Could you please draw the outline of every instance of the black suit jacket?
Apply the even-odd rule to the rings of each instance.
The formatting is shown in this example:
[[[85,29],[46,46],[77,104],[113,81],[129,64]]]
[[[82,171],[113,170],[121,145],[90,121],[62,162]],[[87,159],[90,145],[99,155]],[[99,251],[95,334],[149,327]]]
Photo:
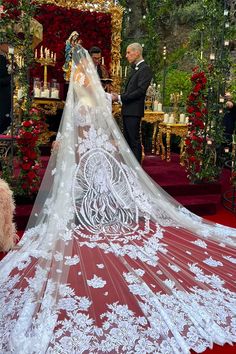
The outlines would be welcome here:
[[[152,77],[152,73],[150,68],[144,61],[138,65],[138,70],[133,69],[133,71],[126,85],[124,93],[121,95],[122,107],[122,114],[124,115],[142,117],[144,116],[144,108],[146,92],[150,84]]]

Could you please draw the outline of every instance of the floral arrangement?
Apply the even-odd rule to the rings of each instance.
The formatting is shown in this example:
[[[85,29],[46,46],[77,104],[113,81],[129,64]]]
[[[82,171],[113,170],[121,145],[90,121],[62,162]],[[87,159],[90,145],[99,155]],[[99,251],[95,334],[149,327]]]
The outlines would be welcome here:
[[[51,67],[48,73],[49,82],[54,77],[58,82],[65,83],[62,67],[65,62],[65,44],[70,34],[74,31],[78,32],[82,41],[82,45],[87,49],[90,49],[91,47],[96,45],[102,49],[102,55],[105,60],[105,65],[109,67],[111,60],[111,41],[112,35],[111,28],[111,14],[98,12],[82,11],[75,8],[67,8],[52,4],[41,4],[38,8],[35,19],[39,21],[47,30],[42,41],[36,49],[39,54],[40,46],[47,47],[55,53],[57,58],[55,67]],[[36,77],[43,78],[43,73],[42,69],[38,64],[31,69],[31,76]]]
[[[18,182],[19,185],[18,190],[18,194],[30,196],[37,192],[41,181],[39,174],[40,168],[40,149],[39,151],[40,138],[42,134],[46,129],[47,125],[44,117],[42,117],[41,113],[38,109],[32,108],[29,112],[26,118],[22,122],[18,134],[17,139],[18,157],[20,172],[19,171]]]
[[[188,134],[185,140],[185,160],[186,168],[190,181],[194,183],[199,182],[214,182],[219,176],[220,171],[222,167],[219,162],[220,158],[219,153],[221,145],[223,141],[223,137],[222,118],[219,114],[219,99],[215,89],[217,82],[217,76],[213,66],[208,64],[207,70],[203,70],[199,67],[195,67],[191,77],[192,89],[187,101],[187,111],[189,115],[189,119]]]
[[[204,133],[206,117],[207,117],[206,98],[206,88],[207,80],[205,72],[201,71],[199,67],[195,67],[193,70],[193,73],[191,77],[192,87],[192,91],[188,97],[187,106],[187,111],[189,115],[189,122],[188,135],[185,141],[186,148],[185,153],[185,157],[187,164],[187,170],[189,179],[193,182],[198,177],[201,170],[203,154]]]
[[[21,11],[19,7],[19,0],[2,0],[0,8],[1,20],[4,21],[12,20],[16,21],[20,19]]]

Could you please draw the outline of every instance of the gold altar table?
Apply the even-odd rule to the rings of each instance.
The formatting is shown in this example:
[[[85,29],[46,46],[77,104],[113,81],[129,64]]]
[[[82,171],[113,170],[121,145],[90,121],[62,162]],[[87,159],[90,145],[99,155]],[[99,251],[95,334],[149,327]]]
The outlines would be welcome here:
[[[157,132],[159,124],[159,123],[163,121],[164,117],[164,112],[153,111],[149,110],[145,110],[144,115],[144,116],[142,119],[142,121],[153,124],[152,144],[152,153],[154,153],[156,152],[157,140]],[[112,107],[112,111],[114,118],[118,121],[121,117],[121,106],[118,104],[113,104]]]
[[[157,130],[160,123],[161,122],[163,121],[164,117],[164,112],[153,111],[149,110],[145,110],[144,115],[144,116],[142,119],[142,121],[144,121],[148,123],[152,123],[154,127],[153,126],[152,143],[152,153],[156,153],[157,135]]]
[[[160,149],[161,147],[161,156],[162,160],[166,159],[167,161],[171,161],[170,140],[172,135],[176,135],[181,137],[180,150],[180,160],[181,160],[184,150],[184,138],[186,137],[188,130],[188,126],[187,124],[171,123],[166,123],[162,122],[160,123],[159,124],[159,130],[157,138],[157,154],[159,154],[160,153]],[[163,134],[166,134],[166,150],[163,142]]]
[[[64,101],[56,99],[44,98],[34,98],[32,103],[32,107],[39,109],[45,114],[48,115],[56,115],[58,110],[64,108]]]

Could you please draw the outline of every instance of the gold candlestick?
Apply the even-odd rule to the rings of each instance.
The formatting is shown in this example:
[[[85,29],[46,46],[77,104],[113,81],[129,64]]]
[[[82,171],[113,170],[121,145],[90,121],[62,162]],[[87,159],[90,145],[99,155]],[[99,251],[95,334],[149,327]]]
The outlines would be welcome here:
[[[47,87],[47,67],[50,66],[55,66],[56,62],[56,54],[52,52],[51,53],[49,49],[45,48],[44,50],[42,46],[41,47],[40,52],[40,56],[38,59],[37,54],[37,50],[35,50],[35,60],[36,62],[41,64],[41,66],[44,66],[44,88]]]
[[[170,98],[170,102],[173,103],[173,110],[174,122],[176,123],[178,122],[179,110],[179,104],[180,100],[182,97],[182,92],[178,93],[171,93]]]

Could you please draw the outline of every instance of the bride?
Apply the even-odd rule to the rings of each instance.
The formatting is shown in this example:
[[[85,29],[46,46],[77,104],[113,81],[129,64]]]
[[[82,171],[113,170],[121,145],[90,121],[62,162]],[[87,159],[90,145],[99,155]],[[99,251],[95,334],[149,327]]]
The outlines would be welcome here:
[[[236,262],[236,229],[208,222],[190,212],[174,200],[149,178],[136,161],[111,115],[111,110],[90,57],[85,49],[78,45],[73,52],[73,65],[68,94],[58,135],[56,147],[51,157],[25,233],[17,248],[9,253],[0,263],[0,353],[29,354],[130,353],[190,353],[191,349],[199,353],[216,343],[220,344],[236,342],[236,284],[235,280]]]

